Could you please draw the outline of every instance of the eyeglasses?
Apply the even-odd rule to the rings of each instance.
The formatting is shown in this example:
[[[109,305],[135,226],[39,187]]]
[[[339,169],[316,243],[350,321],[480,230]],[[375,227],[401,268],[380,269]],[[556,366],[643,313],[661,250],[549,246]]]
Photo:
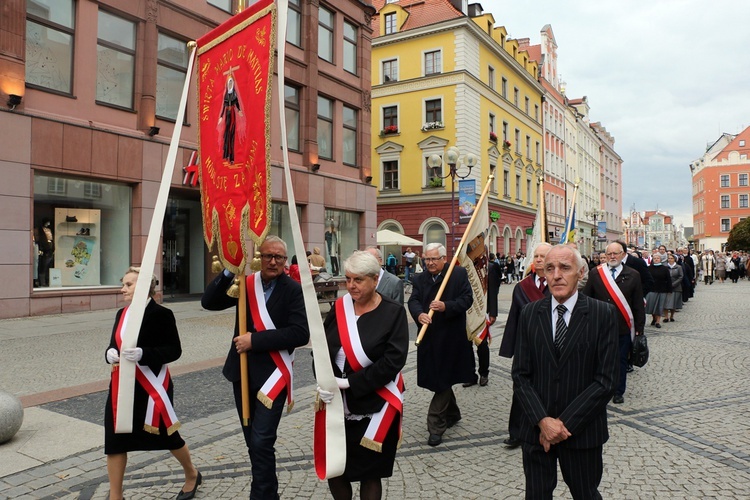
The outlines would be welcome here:
[[[440,256],[442,257],[431,258],[433,257],[426,257],[424,258],[425,262],[429,263],[430,262],[436,262],[442,259],[444,257]]]
[[[260,254],[261,257],[264,261],[269,262],[273,259],[274,260],[278,263],[279,263],[283,262],[287,260],[287,256],[278,255],[274,254]]]
[[[605,254],[608,257],[616,257],[622,254],[622,252],[610,252]]]

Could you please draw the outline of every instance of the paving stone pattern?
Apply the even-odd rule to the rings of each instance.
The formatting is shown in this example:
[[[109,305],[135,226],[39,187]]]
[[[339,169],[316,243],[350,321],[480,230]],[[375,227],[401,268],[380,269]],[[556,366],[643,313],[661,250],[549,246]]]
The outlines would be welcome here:
[[[609,405],[610,440],[604,447],[604,474],[600,490],[604,498],[625,499],[728,499],[750,498],[750,388],[747,382],[750,371],[750,343],[747,328],[750,283],[699,285],[696,294],[672,322],[658,330],[647,325],[651,358],[648,364],[629,375],[624,405]],[[394,499],[448,499],[523,498],[524,486],[520,451],[503,448],[511,396],[510,361],[497,356],[503,321],[494,326],[490,380],[487,387],[454,388],[464,418],[445,434],[442,446],[427,447],[426,412],[432,394],[416,387],[416,353],[412,347],[404,373],[406,383],[404,437],[392,478],[384,482],[384,497]],[[250,467],[227,385],[222,383],[214,368],[176,377],[178,411],[187,399],[201,411],[183,411],[181,432],[204,479],[197,498],[243,498],[249,494]],[[102,367],[79,369],[76,357],[89,351],[99,360],[110,335],[93,328],[74,334],[66,327],[42,348],[30,345],[39,338],[14,335],[6,332],[25,323],[21,320],[0,321],[0,387],[19,396],[101,379]],[[281,498],[330,498],[326,483],[316,479],[312,464],[312,405],[315,385],[309,373],[309,353],[304,348],[298,352],[294,371],[301,371],[295,393],[296,407],[282,419],[276,447]],[[102,446],[0,477],[0,498],[60,498],[103,499],[109,493]],[[183,483],[178,462],[163,452],[131,452],[125,482],[127,499],[174,498]],[[184,347],[191,362],[225,355],[233,316],[228,314],[216,315],[189,311],[200,304],[180,304],[179,324]],[[50,412],[99,424],[101,393],[43,405]],[[33,371],[29,366],[55,358],[70,371],[19,380],[8,373],[24,375]],[[501,311],[507,311],[512,285],[501,288]],[[571,497],[560,476],[555,498]],[[56,321],[64,323],[69,319],[60,315]]]

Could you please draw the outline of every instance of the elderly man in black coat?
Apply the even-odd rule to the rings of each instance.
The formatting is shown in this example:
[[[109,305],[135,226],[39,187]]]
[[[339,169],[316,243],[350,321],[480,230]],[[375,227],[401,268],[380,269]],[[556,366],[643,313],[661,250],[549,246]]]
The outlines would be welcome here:
[[[442,244],[432,243],[425,247],[424,256],[426,271],[414,277],[413,290],[407,306],[417,325],[430,325],[417,350],[418,374],[417,385],[435,393],[429,407],[427,421],[429,434],[428,445],[439,446],[445,431],[461,419],[461,414],[451,385],[474,381],[474,359],[472,343],[466,336],[466,312],[473,303],[473,296],[466,270],[455,266],[439,301],[434,300],[448,269],[446,265],[446,249]],[[428,313],[431,309],[435,313],[431,318]]]

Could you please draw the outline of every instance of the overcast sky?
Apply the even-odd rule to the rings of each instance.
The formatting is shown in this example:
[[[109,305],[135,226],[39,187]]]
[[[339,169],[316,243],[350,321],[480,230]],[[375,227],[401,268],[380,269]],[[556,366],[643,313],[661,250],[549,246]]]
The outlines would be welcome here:
[[[540,44],[540,30],[546,24],[551,24],[558,46],[558,70],[565,84],[568,98],[588,96],[591,122],[601,122],[615,139],[615,149],[623,159],[623,211],[627,213],[634,204],[637,211],[660,209],[675,216],[677,222],[692,227],[692,199],[689,163],[703,154],[708,143],[713,143],[723,132],[737,134],[750,124],[750,30],[747,23],[750,18],[750,0],[528,0],[523,2],[507,0],[485,0],[480,2],[485,12],[492,12],[497,25],[504,25],[512,38],[530,38],[531,44]]]

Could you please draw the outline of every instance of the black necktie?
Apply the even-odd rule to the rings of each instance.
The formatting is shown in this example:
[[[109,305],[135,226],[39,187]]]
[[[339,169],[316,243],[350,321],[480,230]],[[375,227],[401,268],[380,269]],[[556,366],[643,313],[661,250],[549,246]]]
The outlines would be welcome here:
[[[564,314],[566,313],[567,309],[563,304],[559,304],[556,308],[558,316],[556,323],[555,338],[554,343],[559,353],[562,349],[565,340],[565,336],[567,331],[567,326],[564,319]]]

